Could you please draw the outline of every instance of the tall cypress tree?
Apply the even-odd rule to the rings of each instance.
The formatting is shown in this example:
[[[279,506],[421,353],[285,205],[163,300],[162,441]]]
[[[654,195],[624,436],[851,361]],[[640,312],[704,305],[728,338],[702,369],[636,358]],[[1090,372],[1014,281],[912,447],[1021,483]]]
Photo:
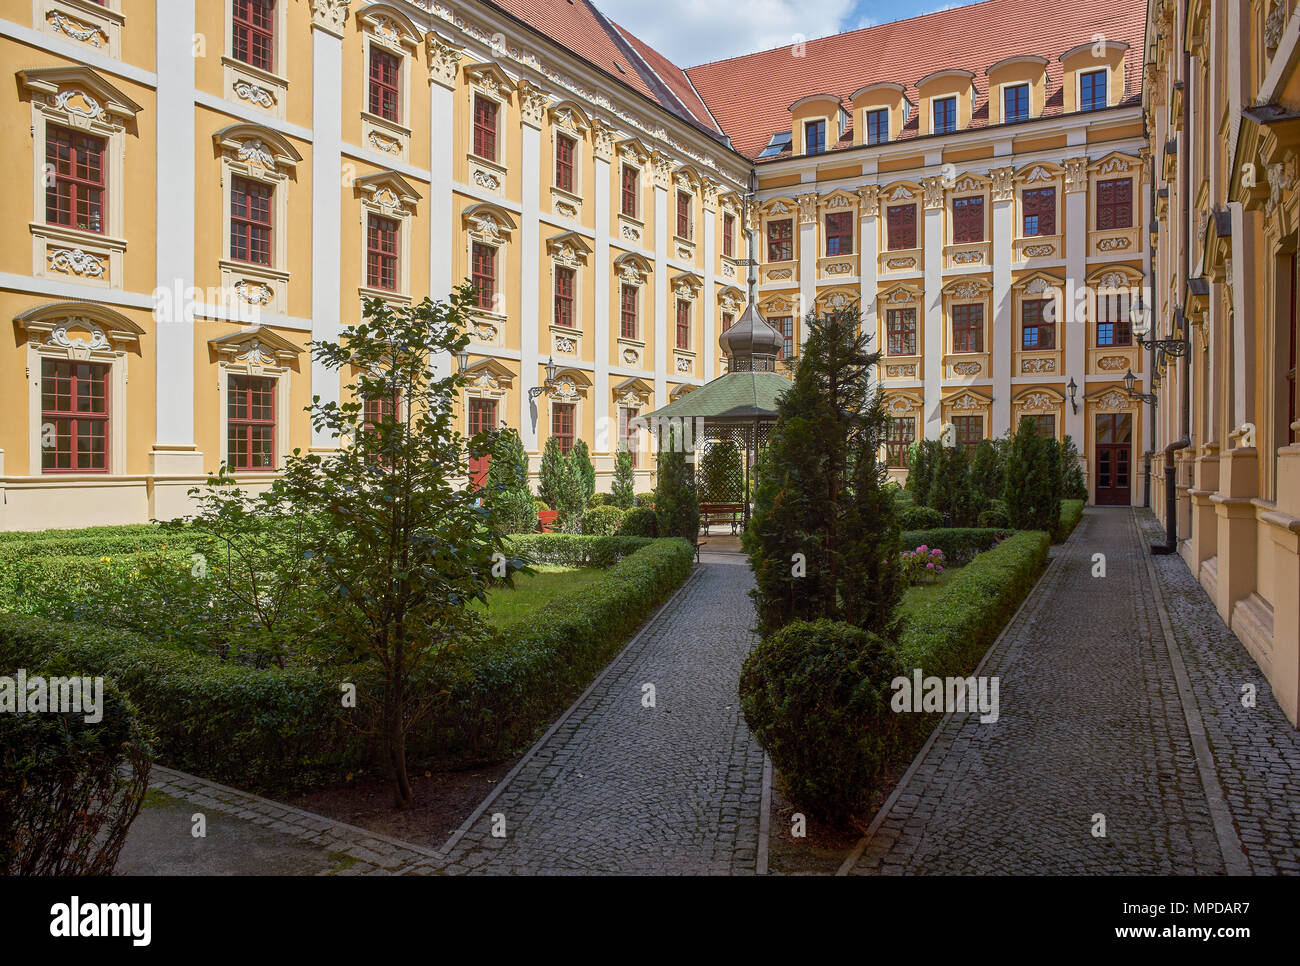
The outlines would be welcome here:
[[[795,368],[793,383],[778,402],[778,416],[760,465],[753,520],[743,540],[757,584],[753,592],[761,632],[766,634],[794,620],[838,619],[875,629],[889,624],[900,589],[898,581],[898,530],[878,454],[885,438],[885,419],[878,395],[870,383],[871,367],[879,361],[879,353],[871,351],[856,307],[807,317],[808,336]]]
[[[699,527],[699,507],[693,466],[687,462],[685,452],[676,444],[674,434],[670,431],[657,459],[657,484],[654,492],[655,510],[658,532],[661,537],[677,536],[695,542]]]

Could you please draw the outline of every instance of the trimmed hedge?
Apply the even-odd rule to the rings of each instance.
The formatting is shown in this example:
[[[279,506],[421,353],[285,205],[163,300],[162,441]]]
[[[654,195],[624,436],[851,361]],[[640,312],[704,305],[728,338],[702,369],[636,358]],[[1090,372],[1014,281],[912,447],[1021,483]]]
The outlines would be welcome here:
[[[1068,538],[1081,519],[1085,505],[1085,501],[1081,499],[1067,499],[1061,501],[1061,509],[1060,522],[1054,542],[1062,542]]]
[[[941,591],[921,610],[908,618],[901,630],[895,649],[896,664],[902,674],[919,667],[926,676],[965,675],[973,668],[1035,584],[1046,563],[1049,535],[1040,531],[1024,531],[1012,535],[953,574]]]
[[[903,550],[913,550],[922,545],[943,550],[950,564],[963,564],[994,546],[1008,535],[1008,530],[994,528],[940,528],[936,529],[904,531],[901,535],[901,546]]]
[[[0,672],[36,667],[57,656],[78,673],[110,677],[128,695],[154,733],[160,762],[220,782],[258,790],[300,790],[343,778],[375,760],[363,736],[344,722],[340,684],[356,683],[362,702],[375,685],[354,668],[261,670],[150,642],[135,634],[88,624],[63,624],[0,613]],[[497,759],[527,741],[567,705],[617,651],[639,624],[685,580],[693,566],[693,550],[687,541],[553,535],[515,536],[510,543],[516,552],[552,562],[600,565],[617,561],[603,578],[519,623],[504,628],[441,671],[447,701],[409,737],[411,760],[455,764]]]
[[[900,508],[898,512],[899,527],[905,530],[916,530],[931,529],[943,527],[944,521],[942,514],[937,510],[928,507],[911,505]]]
[[[582,518],[581,523],[583,535],[607,536],[616,534],[622,523],[625,511],[615,506],[598,506],[589,508]]]
[[[653,537],[657,535],[657,518],[654,510],[639,505],[626,511],[618,532],[618,536],[631,537]]]

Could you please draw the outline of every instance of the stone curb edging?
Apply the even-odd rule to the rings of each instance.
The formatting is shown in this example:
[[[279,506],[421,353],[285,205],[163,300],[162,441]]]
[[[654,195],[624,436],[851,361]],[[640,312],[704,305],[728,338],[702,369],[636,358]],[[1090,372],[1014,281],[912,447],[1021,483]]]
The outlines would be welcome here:
[[[699,577],[702,572],[701,565],[696,565],[686,580],[643,624],[638,632],[607,663],[600,673],[563,713],[529,749],[458,828],[451,835],[438,852],[437,858],[442,861],[446,860],[460,841],[530,761],[604,680],[619,660],[653,628],[668,609]]]
[[[247,820],[251,812],[255,824],[318,845],[323,835],[333,840],[329,845],[377,871],[400,871],[412,865],[440,859],[437,853],[425,847],[371,831],[156,764],[151,768],[150,787],[164,793]]]
[[[947,712],[937,724],[867,828],[866,832],[835,873],[836,876],[847,876],[860,859],[862,855],[925,760],[942,732],[956,712]],[[1018,622],[1032,602],[1034,612],[1041,607],[1046,596],[1035,601],[1035,593],[1058,570],[1065,555],[1064,550],[1083,529],[1077,525],[1065,542],[1059,545],[1061,549],[1050,562],[996,638],[990,645],[971,675],[979,677],[992,658],[1000,651],[1007,634]]]
[[[1173,631],[1158,574],[1150,551],[1143,550],[1144,563],[1152,589],[1155,607],[1170,660],[1191,743],[1195,753],[1198,772],[1227,875],[1250,875],[1253,871],[1245,854],[1226,800],[1197,700],[1179,645]],[[1130,525],[1141,549],[1146,541],[1135,511],[1130,516]]]

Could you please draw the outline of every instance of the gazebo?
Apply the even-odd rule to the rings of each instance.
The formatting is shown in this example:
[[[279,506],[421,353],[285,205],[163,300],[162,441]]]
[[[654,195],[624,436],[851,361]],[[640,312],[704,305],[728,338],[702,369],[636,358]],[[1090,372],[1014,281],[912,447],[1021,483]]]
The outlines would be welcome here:
[[[649,424],[663,426],[671,422],[703,420],[702,430],[695,442],[697,456],[725,441],[734,444],[743,454],[742,476],[728,483],[727,489],[735,494],[735,501],[742,505],[744,526],[749,522],[752,467],[758,452],[776,418],[777,401],[791,382],[777,371],[777,363],[784,341],[782,333],[763,319],[756,306],[752,284],[749,303],[741,317],[717,338],[729,365],[726,373],[643,417]]]

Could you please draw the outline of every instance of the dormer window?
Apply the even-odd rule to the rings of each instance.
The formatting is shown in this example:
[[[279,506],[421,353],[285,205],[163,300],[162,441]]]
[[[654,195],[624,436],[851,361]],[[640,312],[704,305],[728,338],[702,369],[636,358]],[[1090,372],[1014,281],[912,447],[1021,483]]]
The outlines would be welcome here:
[[[819,119],[805,122],[805,153],[811,155],[824,152],[826,148],[826,123],[824,119]]]
[[[1083,73],[1080,77],[1080,111],[1086,111],[1098,110],[1107,107],[1107,70],[1101,69]]]
[[[865,115],[866,129],[866,144],[871,145],[882,144],[889,141],[889,109],[868,110]]]
[[[1029,118],[1030,90],[1028,84],[1018,84],[1004,88],[1004,103],[1003,120],[1007,123],[1025,120]]]
[[[933,113],[933,133],[938,134],[950,133],[956,130],[956,96],[935,99],[932,103]]]

